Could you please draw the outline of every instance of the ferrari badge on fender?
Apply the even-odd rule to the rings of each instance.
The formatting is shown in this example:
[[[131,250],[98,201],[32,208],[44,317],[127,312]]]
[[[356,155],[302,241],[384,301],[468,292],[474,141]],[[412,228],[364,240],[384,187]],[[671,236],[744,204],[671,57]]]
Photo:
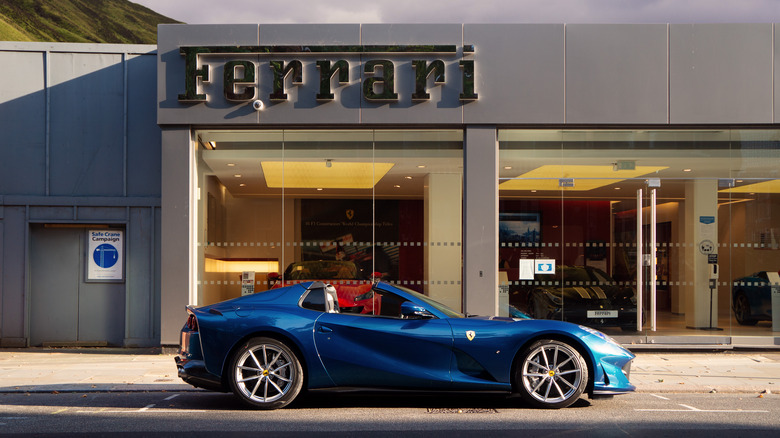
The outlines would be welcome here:
[[[468,331],[466,331],[466,336],[469,341],[472,341],[475,337],[475,332],[470,330]]]

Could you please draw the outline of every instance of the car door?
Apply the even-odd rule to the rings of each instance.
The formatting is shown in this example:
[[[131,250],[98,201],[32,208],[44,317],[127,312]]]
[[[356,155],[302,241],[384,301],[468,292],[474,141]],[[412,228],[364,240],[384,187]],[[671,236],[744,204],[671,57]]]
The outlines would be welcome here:
[[[436,389],[450,387],[450,366],[452,358],[452,331],[446,319],[402,319],[390,311],[395,295],[390,296],[382,291],[384,311],[380,315],[337,313],[323,313],[315,323],[314,336],[318,353],[326,370],[337,386],[412,388]]]

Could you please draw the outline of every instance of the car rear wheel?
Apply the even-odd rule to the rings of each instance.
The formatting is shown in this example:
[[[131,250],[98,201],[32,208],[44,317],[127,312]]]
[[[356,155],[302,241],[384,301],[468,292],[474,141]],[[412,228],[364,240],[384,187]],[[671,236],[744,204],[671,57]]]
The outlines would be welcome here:
[[[749,301],[744,294],[740,292],[737,296],[734,305],[734,311],[735,317],[737,321],[740,325],[745,325],[749,326],[757,324],[757,320],[750,317],[751,314]]]
[[[586,362],[580,353],[572,346],[566,343],[555,340],[546,339],[535,342],[522,352],[517,363],[516,380],[517,390],[524,401],[536,407],[556,409],[568,407],[578,399],[586,388],[588,380],[588,370]]]
[[[232,357],[229,370],[229,383],[234,394],[244,402],[254,407],[262,409],[274,409],[281,408],[292,402],[301,391],[303,380],[303,374],[300,362],[293,351],[283,343],[273,338],[253,338],[245,343]]]

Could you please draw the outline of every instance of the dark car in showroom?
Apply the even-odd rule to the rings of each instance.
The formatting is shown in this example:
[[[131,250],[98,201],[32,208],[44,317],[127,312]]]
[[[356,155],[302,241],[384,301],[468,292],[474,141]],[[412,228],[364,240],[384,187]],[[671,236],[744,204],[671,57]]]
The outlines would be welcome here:
[[[585,266],[557,265],[554,273],[534,274],[534,280],[519,281],[517,286],[510,293],[510,303],[520,309],[524,309],[532,318],[539,319],[560,320],[589,326],[608,327],[619,327],[629,330],[635,330],[637,325],[637,310],[635,290],[629,285],[619,283],[601,269]]]
[[[281,408],[294,401],[301,391],[328,390],[351,388],[388,390],[481,392],[515,394],[532,407],[563,408],[569,406],[586,393],[593,397],[621,394],[636,390],[629,380],[631,363],[635,356],[603,333],[588,327],[557,321],[502,317],[467,317],[417,292],[383,282],[374,283],[366,298],[376,302],[371,313],[341,313],[335,288],[322,282],[307,282],[262,292],[203,307],[187,307],[188,319],[181,332],[181,346],[176,361],[180,378],[196,387],[233,393],[248,406],[263,409]]]
[[[780,272],[766,271],[760,271],[750,275],[736,279],[732,288],[732,307],[735,318],[740,325],[754,325],[761,321],[772,321],[772,313],[771,296],[773,288],[780,288]]]

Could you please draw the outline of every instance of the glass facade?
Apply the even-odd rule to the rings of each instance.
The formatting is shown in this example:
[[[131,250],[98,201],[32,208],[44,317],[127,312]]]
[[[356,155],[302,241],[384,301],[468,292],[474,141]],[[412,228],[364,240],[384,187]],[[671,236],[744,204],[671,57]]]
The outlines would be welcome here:
[[[460,130],[203,130],[195,132],[198,140],[198,259],[197,303],[208,304],[250,293],[301,281],[323,280],[336,285],[342,306],[352,307],[376,277],[422,292],[454,308],[461,308],[463,136]]]
[[[566,320],[592,326],[613,334],[745,336],[772,334],[770,293],[780,286],[780,184],[780,130],[716,129],[692,130],[499,130],[499,244],[500,276],[509,283],[510,304],[534,317]]]
[[[721,337],[772,335],[770,294],[780,286],[780,169],[780,130],[714,129],[676,130],[608,130],[498,129],[498,217],[484,217],[498,222],[499,285],[508,285],[509,313],[501,297],[498,314],[522,312],[536,318],[559,319],[595,327],[616,336],[708,336],[716,344]],[[336,285],[341,306],[372,312],[358,305],[376,277],[419,291],[459,311],[463,309],[463,222],[463,131],[454,129],[360,130],[202,130],[196,131],[198,180],[197,225],[197,303],[202,305],[301,281],[322,280]]]

